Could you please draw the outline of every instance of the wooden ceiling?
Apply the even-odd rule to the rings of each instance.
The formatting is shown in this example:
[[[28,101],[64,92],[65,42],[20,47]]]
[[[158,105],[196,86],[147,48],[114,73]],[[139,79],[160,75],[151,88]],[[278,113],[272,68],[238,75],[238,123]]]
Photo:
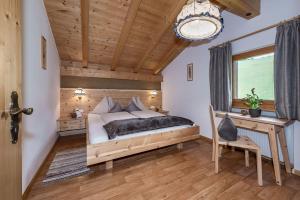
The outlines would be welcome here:
[[[187,0],[78,0],[44,0],[50,22],[60,56],[61,60],[65,61],[80,62],[82,67],[89,67],[96,64],[110,70],[157,74],[183,50],[190,43],[176,38],[173,28],[173,23],[181,9]],[[245,18],[250,18],[245,15],[251,11],[251,18],[259,14],[259,5],[250,4],[247,0],[236,1],[224,0],[213,0],[213,2],[226,9]],[[257,3],[260,0],[250,0]]]

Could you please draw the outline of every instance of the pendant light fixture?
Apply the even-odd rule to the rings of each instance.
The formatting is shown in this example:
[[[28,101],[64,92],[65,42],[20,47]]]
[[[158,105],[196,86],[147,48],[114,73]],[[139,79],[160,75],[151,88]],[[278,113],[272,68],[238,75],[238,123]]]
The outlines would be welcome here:
[[[218,36],[218,34],[222,31],[223,27],[223,19],[221,16],[219,8],[215,5],[209,2],[209,0],[189,0],[183,8],[177,17],[177,20],[175,24],[175,31],[177,36],[184,39],[192,41],[205,40],[209,40],[213,39]]]

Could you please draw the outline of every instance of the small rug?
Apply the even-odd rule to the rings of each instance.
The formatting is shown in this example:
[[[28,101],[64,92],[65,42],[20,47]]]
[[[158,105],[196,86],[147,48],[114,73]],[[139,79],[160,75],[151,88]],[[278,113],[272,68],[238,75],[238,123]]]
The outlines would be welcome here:
[[[45,177],[42,182],[47,183],[77,176],[90,172],[90,169],[87,167],[86,162],[86,147],[80,147],[82,148],[77,148],[66,150],[56,153],[56,154],[51,164]]]

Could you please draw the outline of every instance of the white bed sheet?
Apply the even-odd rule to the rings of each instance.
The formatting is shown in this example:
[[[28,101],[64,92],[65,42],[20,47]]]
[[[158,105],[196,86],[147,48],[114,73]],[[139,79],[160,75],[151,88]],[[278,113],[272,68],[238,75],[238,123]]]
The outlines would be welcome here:
[[[136,116],[137,117],[142,118],[157,117],[164,116],[166,115],[150,110],[144,110],[142,111],[135,111],[131,112],[131,114]]]
[[[103,127],[104,124],[106,124],[102,119],[101,115],[95,114],[88,114],[88,122],[89,136],[89,140],[90,144],[96,144],[105,142],[109,141],[108,136],[106,131]],[[121,140],[139,136],[149,135],[154,134],[158,134],[164,132],[175,130],[184,129],[182,128],[192,127],[189,125],[182,125],[184,126],[179,126],[166,128],[154,130],[140,132],[132,134],[130,134],[122,136],[118,136],[111,140]]]
[[[112,121],[117,120],[122,120],[134,118],[136,118],[138,117],[127,112],[116,112],[114,113],[107,113],[101,114],[101,117],[104,123],[106,124]]]

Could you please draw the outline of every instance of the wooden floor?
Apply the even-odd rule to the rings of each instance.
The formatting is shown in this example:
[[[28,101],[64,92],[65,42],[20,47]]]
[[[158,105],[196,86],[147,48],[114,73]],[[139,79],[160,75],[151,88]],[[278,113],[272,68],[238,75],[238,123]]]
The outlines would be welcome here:
[[[281,187],[275,184],[272,164],[268,161],[263,161],[263,174],[264,186],[260,188],[257,184],[255,156],[251,154],[250,168],[244,167],[244,158],[241,152],[233,152],[229,151],[225,152],[220,160],[221,171],[218,175],[214,174],[214,166],[211,160],[211,143],[201,140],[185,143],[182,151],[177,150],[174,146],[141,154],[118,160],[114,164],[114,170],[104,171],[104,165],[99,165],[92,168],[95,172],[89,174],[55,183],[42,184],[41,181],[46,172],[48,167],[56,152],[63,149],[71,148],[85,145],[85,138],[82,136],[67,136],[69,137],[60,138],[41,171],[29,194],[28,199],[33,200],[65,200],[77,200],[82,199],[86,200],[125,199],[132,199],[136,200],[151,199],[155,200],[164,199],[174,199],[178,200],[197,199],[220,199],[224,200],[228,199],[245,200],[271,200],[300,199],[300,177],[293,175],[287,175],[282,168],[283,178],[283,186]]]

